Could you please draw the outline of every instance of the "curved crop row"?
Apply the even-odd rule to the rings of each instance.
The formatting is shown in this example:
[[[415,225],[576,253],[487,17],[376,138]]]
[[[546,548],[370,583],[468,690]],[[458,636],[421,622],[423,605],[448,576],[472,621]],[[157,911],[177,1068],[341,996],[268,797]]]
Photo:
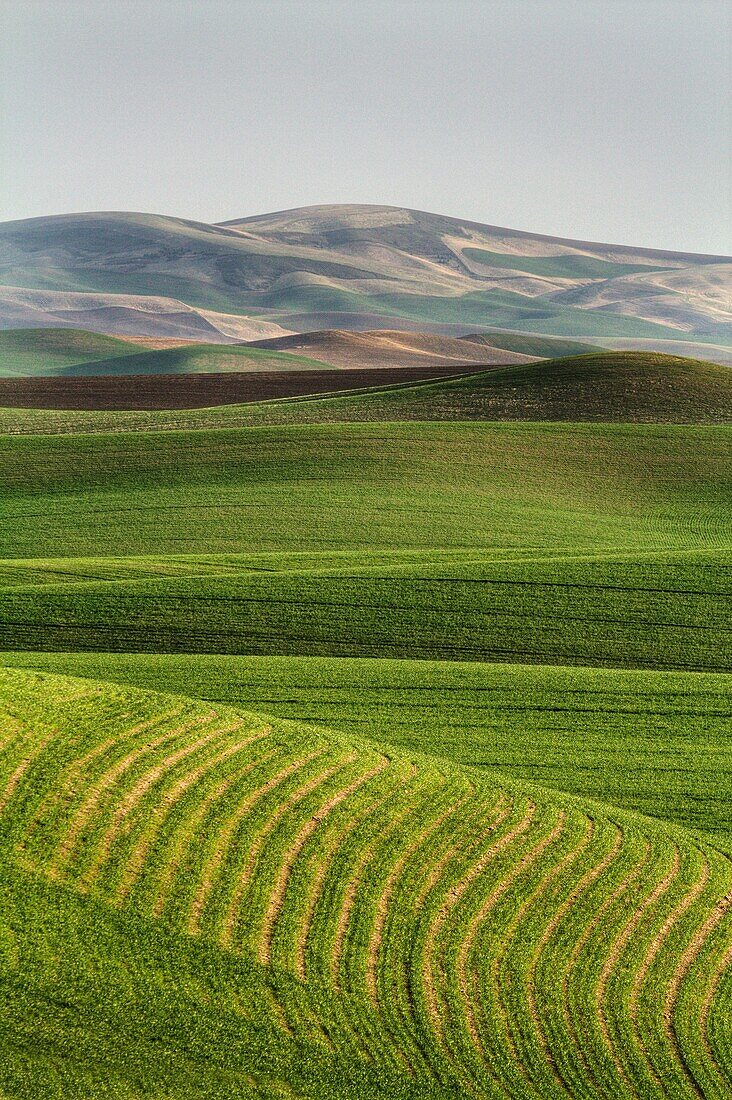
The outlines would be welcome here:
[[[282,1045],[305,1042],[332,1066],[349,1063],[403,1082],[404,1096],[713,1098],[729,1095],[728,1035],[732,868],[726,855],[680,831],[664,830],[639,817],[603,813],[550,793],[488,782],[471,772],[375,750],[317,729],[111,686],[76,695],[80,681],[16,672],[0,673],[0,700],[8,714],[0,722],[0,819],[6,860],[21,870],[220,953],[222,959],[248,960],[268,991],[252,1005],[235,978],[206,997],[231,1016],[276,1028]],[[289,1070],[280,1071],[285,1094]]]

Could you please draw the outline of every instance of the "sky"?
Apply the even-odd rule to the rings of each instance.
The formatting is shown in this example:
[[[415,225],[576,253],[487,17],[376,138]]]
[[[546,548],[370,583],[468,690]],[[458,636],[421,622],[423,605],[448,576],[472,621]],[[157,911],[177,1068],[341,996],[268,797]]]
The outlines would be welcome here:
[[[86,210],[135,210],[162,213],[210,222],[318,203],[366,202],[404,206],[550,235],[710,253],[732,253],[732,201],[730,129],[732,5],[721,0],[0,0],[0,220]]]

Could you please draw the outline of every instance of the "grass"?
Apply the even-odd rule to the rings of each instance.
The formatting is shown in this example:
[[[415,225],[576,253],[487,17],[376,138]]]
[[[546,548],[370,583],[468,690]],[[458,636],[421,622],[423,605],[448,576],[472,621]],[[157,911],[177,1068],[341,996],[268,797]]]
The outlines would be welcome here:
[[[158,430],[241,427],[254,425],[424,421],[547,421],[623,423],[729,423],[732,419],[732,373],[725,367],[698,360],[655,353],[595,351],[591,354],[494,369],[445,379],[400,383],[364,389],[195,410],[121,413],[22,409],[0,409],[0,429],[15,434],[101,432],[113,430]]]
[[[377,565],[362,564],[358,557],[331,568],[317,557],[294,565],[272,559],[252,562],[208,561],[199,574],[195,558],[188,574],[154,576],[155,563],[140,562],[136,577],[127,562],[115,575],[114,562],[87,562],[87,569],[102,569],[104,578],[60,579],[74,565],[65,558],[48,564],[57,573],[44,583],[22,583],[20,570],[0,592],[0,644],[3,648],[322,655],[412,657],[423,659],[518,661],[536,663],[713,671],[730,669],[728,638],[732,597],[728,553],[715,560],[708,555],[656,555],[634,559],[605,557],[529,559],[523,561],[453,560],[436,567],[426,556],[419,565],[383,560]]]
[[[480,332],[464,338],[468,341],[531,356],[543,358],[553,358],[596,353],[599,349],[596,345],[565,338],[498,331]]]
[[[732,418],[732,373],[728,368],[698,360],[644,352],[600,352],[502,368],[452,379],[418,383],[355,395],[320,398],[315,408],[310,404],[298,414],[310,418],[354,420],[528,420],[675,423],[731,422]]]
[[[0,377],[8,377],[62,373],[86,363],[101,359],[112,360],[135,353],[138,349],[136,345],[123,339],[75,329],[64,329],[32,328],[28,329],[10,329],[0,331]]]
[[[131,684],[146,689],[193,695],[197,698],[313,725],[322,725],[383,746],[385,738],[403,753],[424,753],[486,772],[533,781],[543,786],[619,806],[712,835],[718,845],[732,851],[732,838],[726,797],[732,778],[732,679],[729,675],[473,663],[469,662],[354,658],[73,652],[63,653],[0,653],[0,664]]]
[[[48,1097],[192,1096],[331,1097],[336,1076],[340,1094],[355,1098],[520,1095],[559,1096],[588,1077],[610,1096],[724,1096],[723,1002],[716,985],[728,932],[729,861],[710,844],[647,819],[454,766],[423,756],[383,752],[357,739],[234,710],[92,682],[8,670],[0,678],[5,747],[1,764],[2,960],[4,1047],[0,1084],[10,1095],[26,1095],[29,1080]]]
[[[0,800],[0,1095],[16,1098],[332,1100],[425,1099],[725,1100],[729,1087],[730,830],[726,803],[730,777],[729,651],[732,450],[729,425],[408,421],[432,390],[406,386],[353,400],[392,419],[369,423],[310,423],[345,398],[263,404],[246,415],[300,417],[299,424],[232,426],[242,409],[26,420],[67,434],[0,435],[0,649]],[[599,384],[589,357],[537,366],[565,386],[582,370],[590,396]],[[713,392],[687,362],[673,381],[679,396],[691,373],[698,394]],[[487,377],[472,391],[455,381],[464,413]]]
[[[197,652],[465,659],[710,671],[727,670],[730,446],[727,428],[394,424],[286,428],[223,432],[5,438],[0,445],[0,466],[4,470],[0,644],[5,649]]]
[[[463,253],[467,258],[490,267],[506,268],[548,278],[557,278],[597,280],[610,279],[637,273],[649,273],[661,270],[669,270],[661,266],[651,266],[644,264],[632,264],[611,262],[579,254],[560,254],[549,256],[527,256],[496,252],[481,248],[465,248]]]
[[[637,425],[463,424],[394,423],[271,427],[223,431],[0,437],[0,484],[5,522],[0,532],[0,556],[15,558],[183,554],[335,552],[377,553],[451,550],[467,557],[506,550],[546,558],[556,551],[573,554],[692,550],[729,545],[730,428],[722,426],[693,427]]]
[[[140,350],[135,343],[82,330],[62,329],[22,329],[0,332],[0,376],[55,376],[167,374],[281,369],[324,369],[321,362],[299,355],[237,345],[199,344],[163,349]]]

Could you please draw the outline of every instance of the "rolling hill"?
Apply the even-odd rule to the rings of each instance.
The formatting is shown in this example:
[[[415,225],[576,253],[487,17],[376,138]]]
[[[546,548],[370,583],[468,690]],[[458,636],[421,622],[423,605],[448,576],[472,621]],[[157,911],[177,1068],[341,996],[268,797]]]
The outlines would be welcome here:
[[[181,301],[156,295],[90,294],[60,290],[37,290],[0,285],[0,329],[53,327],[91,330],[96,332],[129,337],[169,338],[203,342],[226,343],[282,335],[289,331],[276,324],[246,317],[193,308]]]
[[[295,418],[320,422],[372,420],[481,420],[582,421],[672,423],[728,423],[732,421],[732,370],[711,363],[664,355],[638,352],[598,352],[588,355],[542,361],[472,373],[461,377],[399,385],[352,395],[321,396],[292,409],[280,406],[288,420]],[[275,411],[271,407],[260,411],[265,414]]]
[[[4,523],[0,529],[0,649],[206,653],[468,660],[709,672],[729,672],[730,427],[718,426],[474,424],[337,424],[96,435],[0,437]]]
[[[150,409],[0,408],[0,1096],[7,1100],[729,1100],[732,1088],[732,832],[728,810],[732,772],[732,373],[727,365],[652,351],[654,341],[719,357],[729,322],[724,259],[552,239],[388,207],[316,207],[213,226],[147,215],[73,215],[0,226],[0,276],[19,289],[0,291],[0,398],[149,403]],[[639,341],[643,350],[596,350],[603,341]]]
[[[286,370],[323,369],[320,362],[303,356],[249,346],[193,343],[161,348],[140,346],[137,341],[106,336],[82,330],[49,328],[39,329],[0,330],[0,378],[49,377],[57,376],[72,377],[118,375],[221,373],[231,371]]]
[[[453,366],[456,373],[462,365],[473,363],[490,365],[525,362],[536,357],[533,353],[518,353],[512,349],[503,347],[499,336],[497,344],[488,338],[473,341],[417,332],[380,330],[357,332],[337,330],[321,330],[249,342],[252,347],[304,354],[335,366],[363,368],[382,366],[417,367],[421,364]]]
[[[438,758],[396,752],[332,732],[186,699],[36,673],[0,673],[0,726],[5,740],[0,769],[1,910],[4,934],[0,970],[3,983],[0,1085],[12,1094],[32,1079],[48,1098],[147,1095],[174,1097],[333,1097],[334,1092],[361,1100],[385,1096],[442,1098],[573,1094],[576,1082],[592,1080],[594,1097],[722,1097],[729,1078],[725,1044],[725,968],[730,953],[729,860],[709,842],[623,811],[446,764]]]
[[[625,409],[718,415],[728,375],[724,368],[664,357],[600,354],[512,366],[456,379],[336,396],[169,413],[74,413],[6,410],[0,453],[0,1093],[14,1100],[46,1099],[348,1100],[527,1100],[725,1100],[729,1091],[732,838],[729,827],[732,430],[729,425],[473,422],[494,377],[507,412],[520,381],[559,415],[569,392],[585,419],[625,394]],[[381,423],[312,423],[333,411],[347,421],[365,412]],[[132,349],[132,358],[190,351]]]
[[[591,354],[600,350],[596,345],[568,339],[553,337],[528,335],[498,331],[471,334],[461,337],[465,343],[499,349],[534,358],[558,358],[572,355]]]
[[[320,329],[419,329],[458,336],[485,328],[578,338],[680,339],[694,343],[730,343],[730,259],[552,238],[402,208],[349,205],[314,207],[211,225],[157,215],[92,212],[0,224],[0,280],[9,288],[0,315],[5,326],[49,324],[49,312],[61,323],[93,328],[96,313],[104,331],[191,336],[195,327],[203,339],[236,337],[236,324],[266,323],[297,331]]]
[[[0,428],[15,434],[232,428],[284,424],[295,425],[403,421],[508,421],[724,424],[732,422],[732,370],[706,362],[656,354],[629,352],[596,352],[590,355],[494,367],[485,372],[479,363],[457,374],[445,367],[265,371],[247,374],[158,376],[29,380],[28,384],[0,379]]]
[[[48,328],[0,329],[0,377],[100,376],[119,373],[128,375],[241,371],[264,369],[321,369],[325,366],[347,369],[422,368],[450,367],[455,373],[468,364],[505,364],[526,362],[533,358],[483,342],[473,342],[414,332],[362,332],[320,331],[236,344],[207,343],[146,337],[112,337],[78,329]]]

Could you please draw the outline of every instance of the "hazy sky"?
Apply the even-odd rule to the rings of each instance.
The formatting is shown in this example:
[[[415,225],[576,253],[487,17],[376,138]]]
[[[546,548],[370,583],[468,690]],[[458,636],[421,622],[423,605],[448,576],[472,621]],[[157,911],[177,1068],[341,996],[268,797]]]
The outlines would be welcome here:
[[[711,252],[732,252],[730,180],[731,5],[719,0],[0,0],[0,168],[0,220],[82,210],[144,210],[214,221],[315,203],[368,202],[409,206],[527,230],[613,242]]]

